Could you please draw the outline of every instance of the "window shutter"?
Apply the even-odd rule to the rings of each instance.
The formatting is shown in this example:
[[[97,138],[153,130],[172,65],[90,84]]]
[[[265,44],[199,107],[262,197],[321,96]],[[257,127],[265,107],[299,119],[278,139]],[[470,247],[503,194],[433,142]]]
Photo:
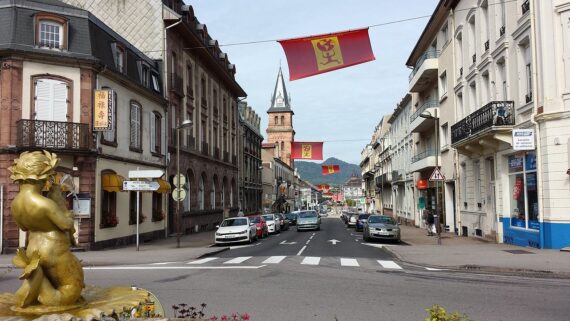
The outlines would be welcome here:
[[[166,140],[166,136],[165,132],[166,128],[166,117],[161,117],[161,138],[160,138],[162,143],[161,144],[161,148],[165,151],[161,154],[165,155],[168,148],[167,147]]]
[[[156,138],[157,140],[155,127],[156,126],[155,121],[156,121],[154,113],[151,111],[149,112],[150,132],[150,148],[151,152],[157,152],[156,147]]]
[[[136,124],[135,139],[136,144],[135,147],[140,148],[141,148],[141,125],[142,127],[141,120],[141,110],[140,106],[136,105],[135,106]]]
[[[68,88],[66,83],[58,81],[53,81],[53,115],[52,120],[66,122],[68,114],[67,112],[68,110],[67,106],[68,102],[67,97]]]
[[[137,141],[136,143],[138,129],[137,128],[137,117],[136,113],[137,113],[136,105],[132,104],[131,103],[130,112],[130,143],[131,147],[137,147]]]
[[[35,104],[35,115],[31,116],[36,120],[52,120],[52,95],[51,84],[49,80],[45,79],[40,79],[36,81]]]

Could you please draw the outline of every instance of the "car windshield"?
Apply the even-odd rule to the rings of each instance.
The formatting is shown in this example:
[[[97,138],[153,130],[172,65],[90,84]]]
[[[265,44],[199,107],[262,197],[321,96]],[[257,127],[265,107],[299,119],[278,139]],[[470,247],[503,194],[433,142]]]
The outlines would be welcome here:
[[[368,219],[370,215],[368,214],[362,214],[358,216],[359,221],[360,220],[364,219]]]
[[[228,219],[223,221],[221,225],[222,227],[235,226],[242,226],[247,225],[247,219],[245,218],[239,218],[235,219]]]
[[[264,215],[263,217],[268,221],[272,221],[274,220],[274,216],[272,215]]]
[[[302,212],[298,215],[300,219],[301,218],[310,218],[317,217],[317,216],[316,212]]]
[[[395,224],[395,220],[391,217],[385,216],[370,216],[368,219],[368,223],[378,223],[391,224]]]
[[[288,213],[287,215],[286,213],[286,217],[290,219],[295,219],[297,215],[292,213]]]
[[[251,222],[255,223],[259,223],[261,222],[261,218],[258,216],[254,217],[252,217],[251,220]]]

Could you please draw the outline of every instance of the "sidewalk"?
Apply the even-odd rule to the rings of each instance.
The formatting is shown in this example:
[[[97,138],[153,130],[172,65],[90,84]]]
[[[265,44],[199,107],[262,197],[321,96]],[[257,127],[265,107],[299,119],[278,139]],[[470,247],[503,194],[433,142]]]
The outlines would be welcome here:
[[[209,231],[181,236],[180,241],[180,248],[176,248],[176,237],[171,237],[167,239],[157,240],[150,243],[141,243],[137,253],[135,244],[115,249],[108,249],[97,251],[73,252],[82,262],[83,266],[129,265],[155,263],[164,262],[187,261],[209,254],[217,253],[228,249],[228,247],[221,247],[213,246],[214,235],[214,231]],[[0,268],[5,267],[12,266],[11,260],[14,254],[4,254],[0,256]]]
[[[535,248],[514,246],[506,244],[498,244],[482,239],[471,237],[461,237],[451,233],[442,234],[441,245],[437,245],[437,238],[433,236],[428,236],[425,229],[402,225],[401,229],[403,242],[412,246],[395,246],[386,248],[404,262],[424,266],[436,268],[477,271],[513,273],[518,274],[540,273],[553,274],[562,277],[570,277],[570,253],[558,250],[540,250]]]

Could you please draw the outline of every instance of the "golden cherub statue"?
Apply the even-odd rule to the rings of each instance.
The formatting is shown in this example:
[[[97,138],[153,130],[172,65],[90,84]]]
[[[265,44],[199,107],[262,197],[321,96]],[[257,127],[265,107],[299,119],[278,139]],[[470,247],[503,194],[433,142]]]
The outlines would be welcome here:
[[[73,214],[66,208],[64,199],[59,185],[53,183],[47,196],[42,196],[42,190],[48,180],[53,180],[55,174],[54,170],[60,160],[52,152],[23,152],[9,169],[12,173],[11,179],[20,184],[20,190],[12,203],[12,215],[19,228],[28,232],[28,244],[26,249],[19,248],[13,260],[13,265],[25,269],[20,278],[24,282],[16,293],[16,305],[21,308],[35,305],[52,306],[70,306],[79,303],[84,286],[84,276],[80,261],[71,253],[70,248],[73,241],[74,225]]]

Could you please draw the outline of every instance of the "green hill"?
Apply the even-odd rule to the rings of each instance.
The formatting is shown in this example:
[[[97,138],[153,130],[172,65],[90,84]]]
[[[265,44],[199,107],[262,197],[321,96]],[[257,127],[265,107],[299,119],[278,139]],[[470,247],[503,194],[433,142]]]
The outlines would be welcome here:
[[[321,184],[340,185],[345,183],[351,176],[356,175],[360,177],[361,175],[360,167],[357,165],[348,163],[333,157],[331,157],[321,163],[317,163],[295,160],[295,166],[301,176],[301,179],[311,182],[313,184]],[[326,176],[322,175],[322,165],[340,165],[340,173],[331,174]]]

